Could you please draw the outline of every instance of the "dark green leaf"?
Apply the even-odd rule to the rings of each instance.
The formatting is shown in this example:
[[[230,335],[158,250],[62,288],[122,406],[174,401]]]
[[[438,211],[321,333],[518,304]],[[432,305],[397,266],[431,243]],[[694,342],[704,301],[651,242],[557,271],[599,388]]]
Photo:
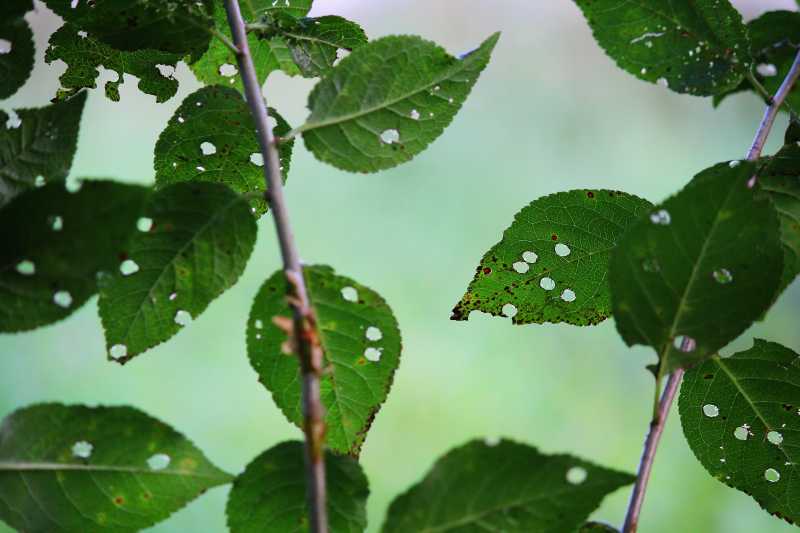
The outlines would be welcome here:
[[[380,295],[348,278],[336,274],[329,266],[311,266],[304,269],[312,307],[315,312],[327,371],[321,379],[321,397],[326,410],[327,444],[332,450],[357,455],[371,423],[386,398],[399,362],[401,347],[400,331],[392,311]],[[264,283],[254,301],[247,327],[247,342],[249,358],[261,381],[272,394],[275,401],[290,421],[301,427],[303,421],[301,401],[300,370],[297,356],[285,354],[282,347],[287,340],[287,333],[273,322],[274,317],[292,317],[286,300],[287,284],[283,271],[278,271]]]
[[[207,84],[222,84],[242,90],[241,78],[237,74],[237,60],[233,52],[218,39],[213,39],[208,50],[198,61],[190,66],[199,80]],[[257,33],[252,32],[248,34],[248,42],[259,81],[263,83],[272,71],[281,70],[289,75],[297,75],[301,73],[295,64],[285,41],[282,37],[260,38]],[[255,23],[264,17],[284,13],[296,18],[306,16],[311,6],[312,0],[292,0],[289,6],[282,2],[271,0],[253,0],[241,3],[243,17],[249,23]],[[229,39],[231,35],[225,10],[220,8],[215,11],[216,28]]]
[[[71,167],[76,148],[80,122],[86,99],[86,94],[81,94],[70,101],[39,108],[17,110],[13,117],[0,110],[0,206],[22,190],[45,183],[65,180]]]
[[[368,42],[363,30],[358,24],[338,16],[325,16],[323,17],[294,20],[290,27],[280,29],[278,33],[286,42],[292,54],[292,58],[304,76],[312,77],[325,75],[333,66],[337,59],[340,50],[350,51]]]
[[[319,159],[344,170],[360,172],[376,172],[408,161],[434,141],[452,121],[488,62],[499,37],[497,33],[488,39],[476,50],[457,59],[449,55],[436,44],[413,36],[393,36],[381,38],[358,48],[335,67],[316,85],[309,98],[310,118],[300,129],[309,150]]]
[[[229,529],[233,533],[304,533],[309,531],[306,502],[306,482],[303,443],[292,441],[279,444],[268,450],[252,461],[243,473],[235,479],[229,498],[226,511]],[[328,454],[325,460],[328,495],[327,505],[330,531],[334,533],[358,533],[364,531],[367,523],[366,501],[369,494],[368,481],[357,461],[349,457]]]
[[[100,287],[99,312],[105,331],[110,358],[122,363],[172,337],[184,326],[203,312],[210,302],[235,283],[243,271],[255,244],[257,228],[246,200],[221,184],[192,182],[173,185],[153,194],[145,210],[145,216],[152,224],[148,231],[136,232],[121,257],[120,269]]]
[[[60,320],[78,309],[97,289],[97,277],[100,272],[114,269],[118,263],[118,256],[130,234],[134,232],[149,191],[144,187],[101,181],[86,181],[77,193],[69,193],[62,184],[52,184],[24,193],[0,210],[0,225],[3,243],[0,252],[0,331],[7,332],[28,330]]]
[[[452,320],[467,320],[471,311],[478,310],[497,316],[511,316],[514,324],[562,322],[578,325],[598,324],[611,314],[610,290],[607,281],[608,265],[612,251],[627,228],[638,220],[653,205],[645,200],[622,192],[603,190],[575,190],[555,194],[537,199],[517,214],[513,223],[503,234],[503,239],[485,254],[465,295],[453,310]]]
[[[704,96],[726,92],[740,84],[750,63],[747,32],[739,12],[726,0],[575,0],[587,19],[599,44],[619,67],[641,79],[664,84],[676,92]]]
[[[35,50],[32,31],[23,17],[27,11],[33,9],[32,0],[5,0],[0,8],[0,99],[7,98],[14,94],[27,80],[33,70]]]
[[[59,78],[61,86],[55,100],[67,99],[82,88],[95,88],[101,66],[116,73],[117,79],[107,81],[104,88],[106,96],[113,101],[120,101],[119,88],[123,82],[125,73],[139,78],[138,87],[142,92],[155,96],[157,102],[163,102],[175,95],[179,83],[173,76],[174,69],[181,58],[180,54],[151,50],[123,51],[117,50],[81,31],[73,24],[67,23],[51,36],[45,59],[49,64],[58,59],[67,63],[67,69]]]
[[[30,533],[86,533],[107,532],[122,533],[142,530],[164,519],[210,488],[230,482],[231,477],[213,465],[194,444],[169,426],[135,409],[128,407],[104,407],[66,406],[58,404],[40,404],[11,413],[0,426],[0,518],[16,529]]]
[[[207,48],[212,35],[208,30],[213,25],[213,14],[215,2],[211,0],[181,0],[166,2],[159,0],[135,0],[91,1],[43,0],[47,6],[78,29],[87,32],[94,38],[119,51],[155,50],[177,54],[182,57],[188,55],[197,60]]]
[[[589,522],[584,524],[579,531],[579,533],[619,533],[619,530],[607,524],[596,522]]]
[[[788,73],[800,45],[800,13],[789,11],[770,11],[751,21],[747,25],[751,43],[751,54],[755,65],[754,74],[770,94],[775,94],[780,85]],[[737,88],[714,96],[714,106],[719,105],[723,99],[730,95],[738,92],[754,90],[750,82],[745,80]],[[800,91],[795,86],[789,93],[786,103],[795,109],[800,108]]]
[[[762,190],[766,191],[774,204],[779,216],[781,228],[781,236],[784,252],[783,273],[781,277],[780,291],[786,288],[796,277],[800,271],[800,147],[794,142],[783,147],[769,162],[759,175],[759,182]]]
[[[186,98],[161,134],[155,148],[156,183],[158,187],[186,181],[202,181],[224,183],[238,193],[245,193],[265,190],[263,160],[255,132],[255,125],[248,107],[239,92],[234,89],[220,86],[212,86],[198,90]],[[279,149],[284,178],[288,174],[294,141],[282,142]],[[273,108],[268,112],[275,121],[273,132],[278,138],[285,135],[290,129],[287,123]],[[252,205],[259,215],[266,212],[268,206],[262,198],[252,199]]]
[[[627,232],[612,255],[610,274],[613,310],[619,332],[628,345],[643,344],[652,346],[659,355],[662,373],[697,362],[711,356],[745,330],[769,308],[776,294],[781,275],[783,254],[780,242],[778,217],[770,201],[748,186],[756,166],[748,162],[720,163],[700,173],[679,193],[654,209]]]
[[[800,371],[798,354],[776,343],[756,339],[753,347],[728,358],[713,357],[686,373],[679,400],[679,410],[685,436],[694,453],[709,473],[718,480],[751,496],[768,512],[793,523],[800,521],[800,495],[793,484],[800,471]]]
[[[389,509],[382,533],[457,532],[500,531],[506,533],[574,533],[605,496],[635,480],[634,476],[595,465],[569,455],[545,455],[533,447],[502,439],[498,444],[474,441],[453,450],[438,460],[422,481],[394,500]]]

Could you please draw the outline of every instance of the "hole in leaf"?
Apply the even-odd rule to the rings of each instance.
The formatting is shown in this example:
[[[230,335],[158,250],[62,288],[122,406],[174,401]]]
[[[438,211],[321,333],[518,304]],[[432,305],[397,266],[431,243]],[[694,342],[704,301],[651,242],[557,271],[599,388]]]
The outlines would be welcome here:
[[[515,262],[513,265],[513,269],[517,272],[521,274],[523,274],[529,271],[530,267],[528,263],[523,261],[518,261],[520,262]]]
[[[65,183],[65,187],[68,193],[77,193],[82,187],[83,183],[80,179],[69,177]]]
[[[55,215],[57,216],[52,216],[48,218],[48,223],[53,231],[61,231],[63,228],[63,220],[61,216]]]
[[[556,284],[554,280],[548,277],[543,277],[540,281],[540,287],[545,290],[548,291],[552,290],[555,288]]]
[[[783,438],[782,434],[776,431],[771,431],[767,433],[767,440],[771,443],[775,445],[779,445],[783,442]]]
[[[261,153],[252,153],[249,159],[251,163],[257,166],[262,167],[263,167],[264,163],[264,161],[263,157]]]
[[[146,217],[140,217],[137,222],[137,229],[141,232],[148,232],[152,229],[153,223],[153,219]]]
[[[352,302],[358,302],[358,293],[356,289],[348,286],[341,289],[341,294],[343,298],[347,301]]]
[[[587,479],[588,473],[583,467],[576,466],[569,469],[566,474],[566,478],[569,483],[576,485],[583,483]]]
[[[22,120],[14,110],[8,110],[8,118],[5,125],[7,129],[15,129],[19,128],[22,124]],[[36,186],[41,186],[40,184]]]
[[[336,52],[336,57],[333,63],[333,66],[337,66],[342,59],[346,57],[350,54],[350,51],[346,49],[342,48],[338,48]]]
[[[575,301],[576,297],[576,296],[575,292],[570,289],[565,289],[561,294],[561,299],[566,302],[571,302]]]
[[[184,310],[178,310],[175,315],[174,319],[175,323],[181,326],[185,326],[192,322],[192,316],[188,311]]]
[[[171,461],[171,456],[161,453],[151,456],[147,461],[148,467],[153,470],[162,470],[168,467]]]
[[[414,109],[410,112],[410,117],[414,120],[419,120],[421,115],[420,114],[418,110]]]
[[[263,324],[262,320],[258,319],[254,321],[254,327],[257,329],[261,329],[263,328]]]
[[[533,264],[537,262],[538,258],[538,254],[532,251],[525,251],[522,255],[523,260],[528,263]]]
[[[46,183],[46,179],[42,176],[37,176],[35,179],[34,183],[35,187],[43,187]]]
[[[668,211],[662,209],[651,214],[650,219],[653,224],[662,225],[669,225],[671,222],[671,217]]]
[[[235,76],[238,72],[238,68],[234,65],[229,63],[225,63],[220,66],[218,70],[220,75],[226,77],[230,77]]]
[[[502,308],[502,314],[507,317],[512,318],[517,314],[518,310],[513,304],[509,303],[506,303]]]
[[[175,73],[175,67],[171,65],[161,64],[157,64],[156,67],[161,75],[166,78],[172,78]]]
[[[398,130],[394,129],[387,129],[380,134],[380,139],[382,143],[387,144],[392,144],[400,142],[400,134]]]
[[[8,54],[12,51],[13,47],[13,43],[11,41],[4,39],[0,39],[0,55]]]
[[[734,168],[740,165],[742,163],[738,160],[733,160],[729,162],[729,166],[730,168]]]
[[[733,281],[733,277],[731,272],[728,269],[722,268],[714,271],[713,276],[716,281],[721,284],[728,284]]]
[[[26,276],[35,275],[35,265],[32,261],[28,260],[23,260],[16,265],[16,269],[18,273]]]
[[[368,360],[373,362],[377,362],[380,360],[382,353],[380,349],[372,347],[368,347],[364,353],[364,357]]]
[[[139,267],[137,263],[130,259],[125,259],[120,265],[120,273],[124,276],[128,276],[134,274],[139,271]]]
[[[201,143],[200,147],[202,154],[206,156],[215,154],[217,151],[216,147],[213,143],[206,141]]]
[[[764,473],[764,477],[768,482],[775,483],[780,480],[780,473],[776,469],[772,468],[768,468]]]
[[[763,77],[773,77],[777,75],[777,69],[775,65],[771,64],[761,63],[756,66],[757,73]]]
[[[561,243],[559,243],[555,245],[554,249],[556,254],[560,257],[565,257],[571,254],[571,250],[568,245]]]
[[[93,449],[93,445],[86,441],[77,441],[72,447],[72,452],[73,456],[79,458],[83,459],[87,459],[91,456]]]
[[[383,338],[383,334],[379,328],[373,326],[369,326],[366,330],[365,334],[367,339],[371,341],[378,341]]]
[[[734,431],[734,437],[739,440],[744,441],[748,438],[750,433],[749,428],[746,424],[738,427]]]
[[[67,290],[56,291],[53,297],[53,302],[61,307],[66,308],[70,307],[73,301],[71,294]]]
[[[117,344],[112,346],[109,350],[109,355],[114,359],[120,359],[126,357],[127,353],[127,346],[122,344]]]
[[[710,404],[705,404],[702,408],[704,415],[710,418],[716,418],[719,414],[719,409],[716,405]]]
[[[168,297],[170,301],[174,301],[177,297],[177,293],[175,292],[171,293]]]

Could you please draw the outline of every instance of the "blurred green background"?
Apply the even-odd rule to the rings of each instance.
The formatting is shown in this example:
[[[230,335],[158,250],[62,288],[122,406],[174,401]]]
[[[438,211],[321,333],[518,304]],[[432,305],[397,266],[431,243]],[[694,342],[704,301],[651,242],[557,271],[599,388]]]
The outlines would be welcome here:
[[[678,95],[639,81],[618,69],[595,44],[580,11],[569,0],[316,0],[313,15],[337,13],[360,22],[372,37],[393,33],[415,33],[436,40],[454,53],[469,50],[498,28],[504,32],[492,62],[452,126],[426,152],[404,166],[376,175],[348,175],[317,162],[298,142],[286,192],[304,261],[326,263],[380,292],[393,307],[403,330],[404,351],[389,399],[377,417],[364,447],[362,461],[371,482],[368,531],[377,532],[390,499],[421,478],[439,455],[474,437],[504,436],[535,445],[548,452],[570,452],[619,469],[635,470],[649,419],[653,379],[643,368],[655,358],[648,349],[628,349],[618,337],[612,321],[584,329],[553,325],[519,327],[475,313],[467,324],[448,320],[485,250],[497,241],[518,210],[538,196],[579,187],[617,188],[658,201],[679,189],[696,172],[719,161],[744,157],[763,110],[753,95],[737,95],[713,111],[710,100]],[[95,299],[64,322],[28,334],[0,336],[0,417],[30,403],[49,401],[136,405],[186,433],[220,466],[237,473],[263,449],[301,434],[285,420],[246,362],[244,328],[251,300],[261,283],[280,265],[271,219],[263,217],[257,247],[242,279],[178,336],[123,367],[107,362]],[[764,513],[750,498],[708,477],[683,440],[677,413],[673,413],[655,466],[641,525],[643,533],[704,532],[785,532],[791,527]],[[183,98],[199,86],[186,66],[180,67],[181,92],[163,105],[137,91],[134,78],[123,84],[121,105],[107,101],[99,89],[88,100],[72,175],[153,183],[152,152],[157,136]],[[41,62],[47,38],[61,22],[40,5],[27,19],[36,27],[39,62],[32,78],[15,97],[0,104],[4,108],[45,105],[55,92],[63,65],[46,66]],[[766,321],[753,327],[728,349],[748,347],[758,335],[800,350],[800,288],[796,285],[783,295]],[[152,530],[156,532],[224,532],[226,487],[213,490]],[[266,84],[268,100],[296,126],[306,118],[305,97],[314,82],[275,74]],[[594,517],[620,525],[629,494],[626,488],[611,496]],[[794,0],[733,0],[748,19],[772,8],[797,9]],[[767,150],[772,151],[781,139],[786,119],[781,117]]]

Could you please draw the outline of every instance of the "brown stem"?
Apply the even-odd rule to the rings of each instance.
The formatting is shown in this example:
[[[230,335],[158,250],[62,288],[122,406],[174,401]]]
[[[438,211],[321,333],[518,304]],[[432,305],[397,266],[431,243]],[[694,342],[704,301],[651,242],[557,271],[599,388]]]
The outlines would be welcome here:
[[[269,127],[266,102],[262,93],[249,48],[245,23],[242,17],[238,0],[225,0],[225,5],[236,51],[238,65],[245,91],[245,95],[257,128],[259,142],[264,162],[264,172],[266,187],[264,197],[270,206],[279,243],[289,290],[288,298],[293,314],[294,343],[301,365],[307,484],[307,502],[310,515],[310,532],[315,533],[327,533],[326,490],[324,459],[324,411],[320,396],[320,377],[322,373],[323,356],[319,342],[314,314],[310,305],[303,275],[301,263],[291,228],[284,196],[279,156],[272,131]]]

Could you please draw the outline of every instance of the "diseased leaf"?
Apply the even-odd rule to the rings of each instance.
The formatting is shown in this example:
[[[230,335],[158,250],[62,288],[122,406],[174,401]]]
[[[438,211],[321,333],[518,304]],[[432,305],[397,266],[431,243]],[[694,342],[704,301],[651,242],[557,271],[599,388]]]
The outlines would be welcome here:
[[[550,195],[537,199],[519,212],[501,240],[484,255],[464,296],[454,309],[452,320],[467,320],[471,311],[478,310],[497,316],[511,316],[514,324],[562,322],[583,326],[597,324],[611,315],[610,291],[607,280],[608,263],[619,238],[652,206],[648,201],[622,192],[605,190],[575,190]]]
[[[357,455],[375,415],[386,398],[399,362],[401,347],[400,331],[392,311],[380,295],[355,281],[337,274],[328,266],[309,266],[304,269],[310,301],[315,313],[327,371],[321,379],[321,397],[326,413],[326,443],[333,451]],[[286,298],[287,284],[283,271],[278,271],[265,282],[254,300],[247,326],[247,343],[249,359],[261,382],[272,394],[274,400],[291,422],[302,427],[301,375],[297,356],[284,354],[283,347],[288,338],[287,333],[272,321],[277,317],[292,317]]]
[[[726,0],[575,0],[587,19],[597,41],[618,66],[642,80],[662,83],[677,92],[705,96],[726,92],[738,86],[751,62],[746,29],[739,12]]]
[[[181,58],[181,54],[151,50],[119,51],[107,45],[70,23],[66,23],[51,36],[48,48],[45,53],[45,61],[51,63],[56,60],[63,60],[67,65],[67,69],[59,78],[61,86],[54,100],[66,100],[83,88],[96,88],[101,66],[116,73],[118,78],[106,82],[104,87],[106,96],[111,100],[116,102],[120,100],[119,87],[123,83],[125,73],[139,78],[138,87],[142,92],[155,96],[158,103],[163,102],[174,96],[178,87],[178,81],[173,77],[174,69]]]
[[[291,76],[300,74],[283,37],[262,38],[254,31],[248,34],[248,44],[259,81],[263,83],[272,71],[281,70]],[[213,39],[205,55],[190,67],[201,82],[208,84],[222,84],[243,90],[241,79],[237,74],[237,60],[233,52],[218,39]],[[295,18],[304,17],[310,9],[312,0],[292,0],[288,6],[283,2],[276,2],[272,0],[252,0],[248,2],[242,2],[240,7],[246,23],[256,23],[266,16],[273,16],[284,13]],[[225,10],[219,7],[215,12],[216,29],[227,37],[232,38]]]
[[[167,425],[134,408],[69,406],[58,404],[39,404],[11,413],[0,426],[0,518],[17,530],[32,533],[57,533],[134,532],[147,528],[164,519],[210,488],[230,482],[232,477],[210,463],[200,450],[185,437]]]
[[[62,184],[54,183],[22,194],[0,210],[0,230],[2,245],[0,249],[0,332],[12,332],[28,330],[61,320],[79,308],[97,289],[97,277],[99,273],[113,269],[118,265],[118,256],[128,238],[134,231],[148,194],[148,188],[105,181],[86,181],[77,193],[69,193]]]
[[[67,22],[113,48],[122,51],[155,50],[191,57],[194,61],[205,52],[212,36],[208,29],[213,26],[214,0],[182,0],[167,2],[160,0],[119,0],[102,2],[81,0],[70,2],[63,0],[43,0],[45,4]]]
[[[739,335],[769,308],[776,294],[782,270],[783,254],[780,242],[778,217],[770,201],[747,186],[755,171],[755,164],[748,162],[720,163],[700,173],[680,192],[655,208],[627,232],[612,255],[610,271],[613,311],[619,333],[628,345],[641,344],[652,346],[658,352],[662,374],[678,367],[685,367],[711,356]]]
[[[780,85],[787,75],[800,46],[800,13],[789,11],[770,11],[751,21],[747,25],[751,46],[751,54],[755,65],[754,74],[770,94],[775,94]],[[755,90],[749,81],[745,79],[739,86],[726,92],[714,96],[713,102],[716,107],[728,96],[738,92]],[[800,92],[795,85],[789,93],[785,102],[794,109],[800,108]]]
[[[39,108],[15,110],[13,117],[0,110],[0,206],[23,190],[45,183],[65,180],[70,170],[76,149],[80,122],[86,99],[85,92],[66,103],[61,103]]]
[[[408,161],[434,141],[452,121],[488,62],[499,37],[497,33],[488,39],[476,50],[457,59],[449,55],[436,44],[413,36],[391,36],[378,39],[358,48],[335,67],[316,85],[309,97],[310,117],[298,130],[303,135],[307,148],[320,160],[345,170],[357,172],[376,172]]]
[[[800,355],[776,343],[756,339],[752,348],[725,358],[715,356],[687,372],[681,389],[679,411],[685,436],[696,457],[711,475],[720,481],[751,496],[768,512],[791,523],[800,522],[800,495],[793,483],[800,473],[800,446],[797,439],[800,434]]]
[[[263,453],[249,464],[244,472],[235,479],[230,494],[226,510],[229,530],[233,533],[297,533],[310,531],[307,519],[306,481],[303,442],[289,441],[277,445]],[[367,522],[366,501],[369,494],[368,481],[357,461],[350,457],[327,454],[325,461],[326,473],[329,528],[332,533],[359,533],[365,530]]]
[[[0,10],[0,99],[8,98],[14,94],[28,79],[33,69],[35,51],[32,30],[22,16],[33,8],[32,0],[4,0]]]
[[[246,200],[222,184],[190,182],[173,185],[152,195],[145,209],[145,216],[150,222],[148,231],[135,234],[120,257],[119,269],[100,288],[99,310],[111,359],[124,363],[142,352],[167,340],[204,311],[210,302],[235,283],[243,271],[255,244],[257,228]]]
[[[265,190],[263,160],[255,132],[255,125],[247,105],[239,92],[234,89],[220,86],[211,86],[200,89],[188,96],[177,110],[156,144],[154,161],[157,188],[180,182],[199,181],[223,183],[239,193],[245,193]],[[279,150],[284,180],[289,170],[294,140],[280,143]],[[278,138],[291,130],[285,120],[273,109],[269,109],[269,115],[276,121],[272,131]],[[259,215],[265,213],[268,207],[263,198],[255,198],[250,202]]]
[[[326,16],[317,18],[288,19],[290,23],[275,30],[275,34],[282,37],[290,50],[294,61],[304,76],[312,77],[325,75],[334,66],[340,50],[350,51],[367,43],[367,37],[363,30],[358,24],[338,16]]]
[[[395,499],[389,509],[382,531],[386,533],[501,531],[508,533],[546,532],[551,533],[573,533],[600,504],[604,497],[636,479],[632,475],[598,466],[569,455],[547,455],[530,446],[502,439],[498,444],[473,441],[451,451],[439,459],[423,480]]]

